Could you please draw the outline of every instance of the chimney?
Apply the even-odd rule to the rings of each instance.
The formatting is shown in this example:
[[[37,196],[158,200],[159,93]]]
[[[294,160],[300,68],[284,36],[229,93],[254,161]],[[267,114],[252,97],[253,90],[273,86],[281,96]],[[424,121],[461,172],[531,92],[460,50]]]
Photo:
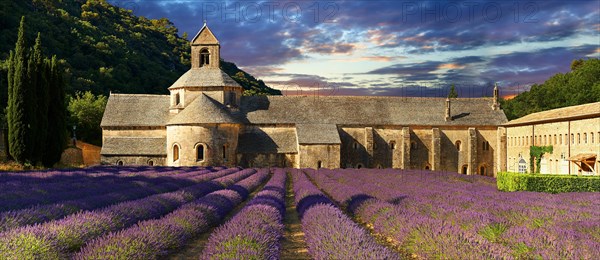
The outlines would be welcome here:
[[[498,100],[499,95],[499,91],[496,83],[494,87],[493,98],[493,102],[492,109],[494,110],[498,110],[500,107]]]
[[[450,121],[452,120],[451,113],[451,109],[450,98],[447,98],[446,101],[445,117],[445,121]]]

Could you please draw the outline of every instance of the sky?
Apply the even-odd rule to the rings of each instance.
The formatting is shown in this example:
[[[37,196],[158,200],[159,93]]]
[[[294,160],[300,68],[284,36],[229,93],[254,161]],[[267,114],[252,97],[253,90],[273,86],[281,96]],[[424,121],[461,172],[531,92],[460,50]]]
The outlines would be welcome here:
[[[554,74],[568,72],[573,59],[600,58],[600,0],[584,1],[525,1],[513,0],[485,1],[393,1],[371,0],[323,1],[311,0],[281,1],[147,0],[108,0],[112,4],[133,10],[134,14],[152,19],[167,18],[179,29],[179,34],[187,33],[190,40],[199,30],[205,21],[220,42],[222,58],[235,63],[241,68],[287,95],[367,95],[390,96],[446,96],[451,85],[455,85],[460,97],[491,96],[494,84],[498,85],[502,96],[508,97],[526,90],[533,84],[542,83]]]

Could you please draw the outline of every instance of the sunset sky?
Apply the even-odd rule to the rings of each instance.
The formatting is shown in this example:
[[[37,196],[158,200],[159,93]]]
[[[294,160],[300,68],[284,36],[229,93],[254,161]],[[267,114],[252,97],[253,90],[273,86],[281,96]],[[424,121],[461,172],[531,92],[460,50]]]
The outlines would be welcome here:
[[[450,85],[455,85],[461,97],[488,96],[492,94],[493,84],[497,82],[503,95],[509,95],[526,90],[532,83],[541,83],[553,74],[568,72],[572,59],[600,57],[600,1],[379,1],[354,0],[344,1],[210,1],[188,0],[109,0],[113,4],[133,10],[134,14],[154,19],[165,17],[172,21],[182,34],[187,31],[190,39],[196,34],[205,20],[220,42],[222,59],[231,61],[271,86],[282,90],[288,94],[356,95],[425,96],[446,96]]]

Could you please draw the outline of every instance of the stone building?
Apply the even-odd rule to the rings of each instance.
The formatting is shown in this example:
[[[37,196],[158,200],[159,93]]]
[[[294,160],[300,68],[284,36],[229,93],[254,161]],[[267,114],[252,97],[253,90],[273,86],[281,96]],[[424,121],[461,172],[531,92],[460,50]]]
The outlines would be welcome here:
[[[170,95],[139,95],[111,94],[101,124],[103,131],[102,163],[119,165],[144,164],[178,166],[201,165],[219,165],[253,167],[277,166],[282,167],[340,168],[338,167],[424,169],[460,172],[466,174],[494,175],[498,170],[506,169],[506,134],[501,125],[508,121],[498,104],[498,89],[494,89],[493,98],[440,98],[317,96],[242,96],[242,88],[220,69],[220,44],[206,24],[191,42],[192,68],[169,87]]]
[[[507,143],[507,170],[513,172],[537,172],[537,169],[531,169],[530,146],[552,146],[552,152],[541,155],[539,173],[568,174],[599,174],[600,164],[600,120],[600,102],[568,107],[545,111],[531,114],[504,124],[508,138]],[[535,168],[537,164],[533,164]]]

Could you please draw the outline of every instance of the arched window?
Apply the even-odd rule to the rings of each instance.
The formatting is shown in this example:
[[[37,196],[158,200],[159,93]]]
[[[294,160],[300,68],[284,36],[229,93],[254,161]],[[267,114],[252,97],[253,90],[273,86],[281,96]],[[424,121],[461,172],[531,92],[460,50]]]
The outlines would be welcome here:
[[[199,161],[203,161],[205,158],[205,146],[202,144],[198,144],[196,147],[196,160]]]
[[[518,172],[521,173],[525,173],[527,170],[527,164],[525,160],[521,157],[520,156],[520,160],[518,162]]]
[[[173,161],[175,161],[179,160],[179,146],[178,144],[174,144],[173,149]]]
[[[461,173],[466,175],[467,173],[468,175],[468,165],[463,165],[462,167],[462,171]]]
[[[592,131],[590,134],[590,140],[591,138],[590,143],[594,143],[594,134]]]
[[[587,133],[584,133],[583,136],[584,143],[587,143]]]
[[[455,143],[455,144],[457,151],[461,151],[461,141],[459,140],[458,139]]]
[[[322,167],[322,161],[318,161],[317,164],[317,169],[323,168]]]
[[[556,145],[557,143],[557,136],[558,135],[554,134],[554,140],[553,144]]]
[[[175,95],[175,105],[179,105],[180,103],[180,95],[181,94],[177,93]]]
[[[205,65],[209,65],[210,63],[210,54],[208,50],[207,49],[203,49],[200,53],[200,67],[203,67]]]
[[[359,164],[356,165],[356,169],[360,169],[364,166],[363,165],[359,163]]]
[[[580,144],[581,142],[581,137],[579,133],[577,133],[577,143]]]
[[[378,164],[377,167],[377,169],[382,169],[383,168],[381,164]]]
[[[430,170],[430,167],[431,166],[427,165],[423,168],[426,170]]]
[[[121,160],[118,160],[117,162],[117,166],[123,166],[124,164],[125,163]]]
[[[353,149],[356,150],[358,150],[359,145],[358,142],[354,141],[353,145]]]
[[[148,163],[149,166],[154,166],[154,161],[153,160],[149,160]]]
[[[479,174],[485,176],[487,175],[486,169],[485,165],[481,165],[479,169]]]
[[[394,141],[390,141],[389,145],[391,150],[397,149],[396,148],[396,142]]]

